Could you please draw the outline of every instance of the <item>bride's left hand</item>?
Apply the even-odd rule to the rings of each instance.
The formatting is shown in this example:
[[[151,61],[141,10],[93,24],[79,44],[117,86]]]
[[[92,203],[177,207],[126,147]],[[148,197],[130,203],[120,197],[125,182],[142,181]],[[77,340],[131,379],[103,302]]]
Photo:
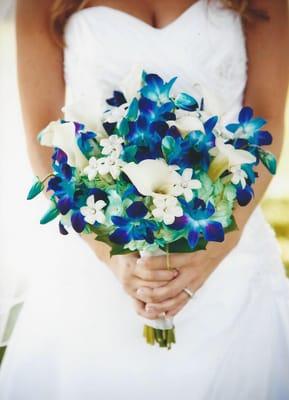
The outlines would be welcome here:
[[[138,289],[137,296],[136,305],[140,314],[147,318],[154,319],[158,318],[162,312],[166,312],[166,316],[175,316],[185,305],[189,301],[190,297],[183,289],[187,287],[193,292],[199,289],[224,258],[236,245],[240,238],[240,231],[228,234],[223,244],[210,242],[207,246],[206,250],[193,253],[174,253],[170,254],[170,267],[179,270],[179,275],[164,286],[156,288],[142,287]],[[156,270],[159,266],[159,270],[166,269],[166,256],[140,258],[138,262],[143,268]]]

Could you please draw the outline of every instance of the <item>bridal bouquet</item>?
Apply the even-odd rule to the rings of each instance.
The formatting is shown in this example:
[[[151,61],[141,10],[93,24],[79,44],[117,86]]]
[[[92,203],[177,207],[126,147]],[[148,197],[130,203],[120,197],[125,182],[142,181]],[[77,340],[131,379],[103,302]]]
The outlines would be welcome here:
[[[266,122],[263,118],[253,117],[253,110],[248,107],[241,108],[238,120],[224,126],[217,115],[208,115],[205,97],[198,102],[191,94],[182,92],[172,95],[172,90],[176,77],[166,82],[158,75],[142,71],[138,86],[129,100],[121,90],[116,90],[106,101],[106,107],[102,110],[95,107],[95,115],[90,115],[95,127],[75,118],[51,122],[39,135],[40,144],[54,148],[52,160],[52,173],[44,179],[37,178],[28,195],[30,200],[44,190],[47,180],[47,190],[51,192],[51,205],[39,223],[45,224],[59,216],[59,232],[66,236],[70,228],[79,233],[94,233],[97,239],[110,245],[112,255],[139,251],[141,255],[168,254],[174,252],[192,252],[206,248],[206,244],[211,241],[223,242],[225,233],[236,228],[233,213],[235,205],[246,206],[253,197],[253,185],[257,177],[255,167],[261,161],[273,175],[276,169],[276,157],[263,149],[263,145],[269,145],[272,140],[270,133],[262,129]],[[175,341],[174,323],[172,319],[161,318],[145,324],[144,335],[148,343],[170,348]]]

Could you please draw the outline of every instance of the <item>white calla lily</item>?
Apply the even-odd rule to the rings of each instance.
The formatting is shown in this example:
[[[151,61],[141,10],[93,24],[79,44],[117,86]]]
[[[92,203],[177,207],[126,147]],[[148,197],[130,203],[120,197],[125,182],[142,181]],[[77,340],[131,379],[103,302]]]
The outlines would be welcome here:
[[[180,111],[181,110],[177,110],[176,115],[177,119],[174,121],[168,121],[169,126],[176,126],[180,132],[183,137],[184,137],[190,132],[198,130],[203,132],[204,131],[204,127],[202,122],[195,113],[189,112],[182,113],[180,117],[178,117],[178,111]]]
[[[39,136],[39,140],[41,145],[49,147],[58,148],[64,151],[68,158],[68,164],[74,167],[76,167],[82,170],[88,163],[88,161],[78,147],[75,135],[75,126],[73,122],[63,123],[59,121],[52,121],[46,128],[40,132]]]
[[[255,162],[256,158],[250,152],[240,149],[235,149],[233,145],[229,144],[226,144],[222,138],[218,137],[215,142],[216,146],[210,150],[210,154],[215,157],[211,164],[209,168],[208,174],[213,181],[217,180],[222,174],[222,173],[234,166],[239,166],[243,164],[250,164]]]
[[[93,99],[88,98],[82,99],[82,98],[74,102],[63,107],[62,111],[64,114],[64,119],[68,121],[73,121],[85,124],[85,129],[95,132],[100,136],[106,137],[107,135],[104,129],[102,124],[103,120],[104,104],[100,97],[99,98]]]
[[[129,163],[124,166],[122,170],[126,174],[137,189],[143,196],[165,197],[173,195],[173,186],[175,181],[174,172],[176,168],[167,164],[164,159],[146,159],[137,164],[133,162]]]

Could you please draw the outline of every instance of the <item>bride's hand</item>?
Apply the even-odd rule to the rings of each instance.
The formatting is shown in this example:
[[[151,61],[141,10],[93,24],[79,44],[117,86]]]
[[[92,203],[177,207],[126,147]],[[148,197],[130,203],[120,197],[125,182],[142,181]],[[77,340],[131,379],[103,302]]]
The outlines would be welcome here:
[[[175,278],[178,273],[176,270],[168,270],[164,267],[160,268],[159,264],[153,264],[146,266],[138,262],[139,258],[138,252],[133,254],[112,256],[110,260],[110,265],[113,272],[122,285],[126,293],[132,297],[135,308],[138,314],[150,319],[155,319],[159,315],[152,313],[150,313],[145,310],[145,303],[138,298],[137,291],[140,287],[144,287],[156,289],[166,285],[173,279]]]
[[[146,303],[145,310],[154,320],[161,312],[166,312],[166,316],[175,316],[185,305],[189,301],[190,297],[183,289],[187,287],[193,292],[199,289],[204,283],[210,275],[224,258],[236,245],[240,238],[240,231],[229,234],[222,244],[210,242],[205,251],[199,251],[195,253],[174,253],[170,255],[170,266],[179,270],[179,275],[164,286],[160,287],[142,287],[137,290],[137,299],[141,302]],[[149,257],[138,261],[143,267],[156,272],[159,267],[160,272],[166,264],[166,256],[159,256],[157,257]]]

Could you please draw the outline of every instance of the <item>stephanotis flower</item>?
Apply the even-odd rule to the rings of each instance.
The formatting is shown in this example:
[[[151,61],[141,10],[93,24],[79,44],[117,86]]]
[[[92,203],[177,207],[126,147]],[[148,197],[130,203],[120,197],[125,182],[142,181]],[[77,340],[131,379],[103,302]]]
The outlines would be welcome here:
[[[134,201],[126,210],[126,216],[112,216],[111,220],[116,227],[117,227],[114,232],[110,234],[109,238],[113,242],[121,245],[129,243],[132,241],[140,240],[141,241],[145,240],[147,243],[152,244],[154,241],[154,236],[153,232],[157,227],[156,223],[145,218],[148,212],[148,210],[144,204],[140,201]]]
[[[87,175],[90,181],[94,180],[98,174],[102,176],[109,174],[114,178],[112,179],[117,179],[119,176],[123,162],[115,153],[113,153],[106,157],[102,157],[97,159],[94,157],[89,158],[89,164],[83,171],[85,175]]]
[[[93,225],[97,222],[102,225],[105,221],[105,216],[103,211],[102,211],[106,204],[103,200],[99,200],[95,201],[94,196],[95,195],[90,195],[87,199],[87,201],[86,206],[81,207],[80,210],[81,214],[84,216],[84,220],[88,223],[92,225]]]
[[[196,179],[192,179],[193,173],[193,169],[189,168],[185,168],[181,176],[178,172],[175,172],[175,173],[176,182],[173,187],[173,192],[174,196],[178,196],[183,195],[185,199],[187,202],[191,201],[193,197],[193,193],[192,190],[196,190],[201,188],[201,183],[200,181]]]
[[[114,134],[106,138],[104,138],[100,140],[100,144],[103,148],[101,152],[104,155],[108,155],[112,154],[117,156],[117,158],[120,154],[122,150],[122,144],[124,143],[124,139],[120,137]]]
[[[155,159],[157,160],[146,159],[137,164],[133,162],[127,164],[123,166],[122,170],[128,177],[140,194],[144,196],[161,197],[167,197],[173,195],[173,187],[175,183],[175,177],[174,172],[177,167],[173,166],[167,164],[164,159]]]
[[[244,150],[239,149],[235,149],[233,145],[229,144],[226,144],[222,138],[218,137],[215,142],[216,146],[209,151],[211,155],[215,157],[212,161],[209,168],[208,174],[210,178],[214,181],[220,177],[222,173],[234,166],[239,166],[243,164],[251,164],[256,162],[256,157],[249,152]]]
[[[234,185],[238,185],[240,183],[243,190],[246,186],[246,179],[248,176],[246,172],[239,166],[232,166],[230,169],[231,175],[232,173],[231,181]]]
[[[170,197],[160,198],[155,198],[153,199],[153,203],[155,207],[152,211],[153,216],[159,220],[159,221],[163,221],[166,225],[170,225],[174,222],[176,217],[180,217],[183,215],[183,211],[179,204],[179,203],[176,197],[168,196]]]
[[[218,222],[211,219],[215,212],[215,208],[210,202],[206,205],[204,201],[195,197],[192,202],[188,203],[184,201],[180,200],[184,211],[184,215],[178,218],[176,218],[174,223],[170,227],[177,230],[184,230],[184,232],[187,236],[188,242],[192,250],[197,246],[200,237],[202,237],[207,241],[213,241],[222,242],[224,239],[224,230],[222,224]]]

